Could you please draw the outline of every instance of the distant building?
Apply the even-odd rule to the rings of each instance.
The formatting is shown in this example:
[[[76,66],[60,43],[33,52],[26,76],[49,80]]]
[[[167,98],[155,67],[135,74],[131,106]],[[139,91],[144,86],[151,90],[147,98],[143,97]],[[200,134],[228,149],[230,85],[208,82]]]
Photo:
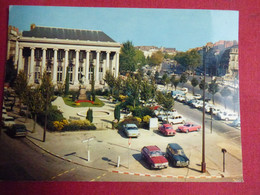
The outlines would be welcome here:
[[[66,70],[68,69],[69,80],[72,87],[77,87],[81,81],[86,85],[90,83],[91,77],[94,72],[95,86],[101,87],[104,82],[105,71],[109,70],[113,75],[117,77],[119,73],[119,61],[120,43],[117,43],[102,31],[84,30],[37,26],[32,23],[30,31],[26,31],[19,33],[14,27],[10,27],[8,46],[8,59],[12,55],[14,58],[14,64],[17,70],[24,70],[29,79],[29,84],[39,83],[42,74],[45,71],[51,75],[53,84],[65,83],[66,75]]]
[[[145,57],[148,58],[146,57],[151,57],[153,53],[155,53],[159,51],[161,51],[163,53],[168,53],[170,55],[175,55],[176,53],[176,49],[174,48],[167,48],[161,47],[159,48],[155,46],[137,46],[134,48],[138,49],[143,52]]]

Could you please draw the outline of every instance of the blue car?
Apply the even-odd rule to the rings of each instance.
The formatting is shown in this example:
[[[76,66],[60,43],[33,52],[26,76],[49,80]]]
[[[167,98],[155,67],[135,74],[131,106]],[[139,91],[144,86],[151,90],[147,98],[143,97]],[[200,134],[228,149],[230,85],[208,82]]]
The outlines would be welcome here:
[[[127,137],[137,137],[141,134],[140,133],[137,126],[135,125],[137,124],[127,124],[123,125],[123,130]]]
[[[167,145],[166,152],[166,156],[168,159],[169,163],[176,167],[184,167],[188,166],[190,162],[188,157],[185,154],[182,147],[179,145],[175,143],[170,143]]]

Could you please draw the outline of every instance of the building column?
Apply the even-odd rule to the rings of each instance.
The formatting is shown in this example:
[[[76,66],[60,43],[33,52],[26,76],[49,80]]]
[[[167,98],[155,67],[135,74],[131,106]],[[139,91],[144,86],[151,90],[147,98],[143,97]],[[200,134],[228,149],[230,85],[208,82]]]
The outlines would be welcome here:
[[[52,49],[54,50],[54,56],[53,71],[53,75],[51,76],[53,76],[52,80],[53,84],[56,84],[57,82],[57,69],[58,65],[57,60],[57,53],[58,49],[56,48]]]
[[[117,78],[119,75],[119,52],[116,52],[116,59],[115,72],[115,77]]]
[[[105,78],[106,71],[109,70],[111,72],[109,69],[110,59],[110,51],[107,51],[106,54],[106,65],[104,67],[104,76]]]
[[[42,56],[42,61],[41,72],[42,76],[44,72],[45,72],[46,68],[46,52],[47,48],[42,48],[43,55]]]
[[[62,78],[64,84],[64,82],[65,82],[67,74],[68,62],[68,55],[69,49],[65,49],[65,58],[63,70],[63,80]]]
[[[75,68],[75,72],[74,85],[78,85],[79,81],[78,80],[78,75],[79,61],[79,50],[75,50],[76,52],[76,57]]]
[[[100,50],[96,51],[97,55],[96,60],[95,75],[95,83],[97,84],[101,83],[99,81],[99,74],[100,60],[100,51],[98,51]]]
[[[18,66],[17,61],[18,63],[18,55],[19,51],[18,44],[18,40],[16,40],[15,54],[14,65],[16,68]]]
[[[23,47],[19,47],[19,51],[18,62],[18,74],[19,72],[19,71],[24,69],[22,61],[23,59]]]
[[[35,83],[34,82],[34,56],[35,48],[31,47],[30,49],[31,49],[30,63],[29,74],[29,84]]]
[[[86,58],[85,73],[85,83],[83,84],[89,84],[89,55],[90,51],[86,50]]]

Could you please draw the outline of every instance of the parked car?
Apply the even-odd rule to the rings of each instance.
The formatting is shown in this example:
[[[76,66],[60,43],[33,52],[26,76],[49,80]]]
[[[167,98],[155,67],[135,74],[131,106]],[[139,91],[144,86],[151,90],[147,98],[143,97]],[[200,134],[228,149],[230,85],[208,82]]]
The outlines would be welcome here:
[[[193,107],[198,108],[198,109],[203,107],[203,101],[199,100],[195,101],[192,103],[192,105]]]
[[[179,126],[177,130],[183,132],[187,133],[193,131],[199,131],[201,128],[201,126],[193,123],[191,122],[187,123],[186,122],[183,126]]]
[[[167,120],[166,118],[164,121],[164,122],[169,122],[167,123],[173,124],[184,123],[185,121],[186,120],[182,117],[184,116],[178,115],[174,116],[172,116],[168,118],[168,121]]]
[[[182,90],[180,91],[183,91],[186,95],[188,92],[188,88],[184,87],[180,89]]]
[[[126,124],[124,125],[123,126],[123,130],[127,137],[137,137],[141,134],[140,133],[137,126],[134,124]]]
[[[235,120],[230,124],[230,126],[235,127],[240,127],[240,118],[239,118]]]
[[[173,129],[172,125],[168,124],[163,124],[163,125],[159,127],[159,130],[163,135],[168,136],[172,135],[173,137],[176,133],[177,132]]]
[[[185,96],[183,95],[177,95],[176,99],[181,102],[184,102],[185,100]]]
[[[200,99],[202,96],[199,94],[195,94],[194,97],[196,99]]]
[[[168,112],[163,112],[165,113],[157,116],[158,120],[163,121],[166,119],[168,118],[166,117],[170,118],[170,117],[178,115],[177,111],[175,110]]]
[[[27,129],[25,125],[21,124],[15,124],[9,129],[10,135],[11,135],[15,137],[23,137],[27,135]]]
[[[148,164],[151,169],[158,169],[167,168],[168,166],[168,161],[164,156],[160,148],[155,145],[153,146],[146,146],[142,148],[141,153],[141,154],[143,158]]]
[[[219,112],[217,115],[217,117],[221,120],[226,120],[227,121],[232,120],[236,120],[238,118],[238,114],[234,113],[229,113],[225,111],[223,112]]]
[[[166,156],[169,161],[173,166],[178,167],[185,167],[189,165],[190,161],[188,157],[185,154],[183,149],[179,144],[175,143],[170,143],[167,145],[166,152]]]
[[[2,117],[2,120],[4,124],[4,127],[9,128],[11,128],[15,123],[14,118],[10,116],[6,116]]]
[[[171,91],[171,94],[174,99],[178,96],[176,95],[184,95],[186,94],[182,91],[178,90],[174,91]]]

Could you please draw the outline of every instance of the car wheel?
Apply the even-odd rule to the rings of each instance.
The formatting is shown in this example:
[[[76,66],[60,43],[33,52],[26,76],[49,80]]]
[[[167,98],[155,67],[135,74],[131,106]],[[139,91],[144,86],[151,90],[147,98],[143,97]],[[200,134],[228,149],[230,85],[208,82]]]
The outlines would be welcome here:
[[[227,121],[228,121],[228,118],[224,119]]]
[[[202,129],[198,128],[197,131],[200,131]]]
[[[190,132],[188,131],[190,130],[186,130],[186,133]]]

